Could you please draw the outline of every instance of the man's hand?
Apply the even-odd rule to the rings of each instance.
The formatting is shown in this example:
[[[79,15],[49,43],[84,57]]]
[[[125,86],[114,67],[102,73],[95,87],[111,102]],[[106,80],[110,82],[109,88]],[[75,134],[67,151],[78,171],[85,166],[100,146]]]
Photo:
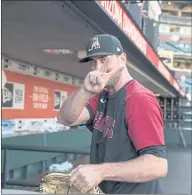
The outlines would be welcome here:
[[[71,176],[69,181],[69,185],[72,186],[78,190],[79,190],[83,193],[86,193],[91,189],[97,186],[102,180],[102,176],[100,173],[99,169],[99,165],[81,165],[72,171]]]
[[[101,92],[103,90],[110,78],[118,74],[126,67],[123,66],[121,66],[117,68],[116,69],[109,72],[106,72],[106,68],[100,71],[97,71],[97,70],[89,72],[84,81],[84,82],[83,86],[86,91],[96,94]]]

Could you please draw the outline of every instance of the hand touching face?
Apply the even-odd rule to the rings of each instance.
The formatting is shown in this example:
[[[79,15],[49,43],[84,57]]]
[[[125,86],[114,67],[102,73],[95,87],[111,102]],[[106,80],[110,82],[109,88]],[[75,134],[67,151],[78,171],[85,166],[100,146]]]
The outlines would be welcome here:
[[[121,72],[125,67],[126,66],[116,66],[118,67],[114,69],[110,68],[110,64],[111,64],[113,59],[109,57],[107,59],[107,56],[103,62],[103,59],[98,59],[96,62],[96,59],[92,65],[96,67],[93,68],[93,71],[89,72],[84,81],[84,88],[88,91],[94,93],[98,93],[102,91],[109,83],[111,83],[110,81],[114,80]]]

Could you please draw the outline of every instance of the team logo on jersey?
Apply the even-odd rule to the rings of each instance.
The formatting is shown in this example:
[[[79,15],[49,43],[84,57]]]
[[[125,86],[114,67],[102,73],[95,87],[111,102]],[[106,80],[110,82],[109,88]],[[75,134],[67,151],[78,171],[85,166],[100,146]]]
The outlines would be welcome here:
[[[115,123],[115,120],[109,116],[104,116],[104,113],[103,112],[99,112],[97,111],[94,119],[93,128],[98,130],[99,131],[103,134],[103,137],[106,137],[112,139],[113,137],[113,131]]]
[[[90,51],[94,49],[99,49],[100,48],[100,44],[98,39],[99,38],[95,37],[92,39],[92,43],[90,49],[87,51]]]

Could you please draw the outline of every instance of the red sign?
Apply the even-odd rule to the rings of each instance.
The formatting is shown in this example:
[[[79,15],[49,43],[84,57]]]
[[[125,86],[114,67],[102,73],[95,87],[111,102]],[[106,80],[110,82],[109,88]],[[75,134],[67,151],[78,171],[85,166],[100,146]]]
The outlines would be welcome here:
[[[180,88],[179,90],[181,95],[184,96],[186,95],[182,89]]]
[[[180,92],[180,90],[178,90],[178,86],[175,85],[177,84],[173,84],[171,73],[170,73],[162,62],[157,54],[146,40],[144,36],[138,29],[138,28],[126,12],[122,6],[121,3],[116,0],[112,1],[106,1],[100,0],[98,1],[97,1],[102,8],[109,14],[116,23],[123,31],[129,38],[135,44],[151,62],[157,69],[169,82],[172,85]],[[182,92],[181,95],[183,94]]]
[[[120,27],[124,32],[137,46],[144,54],[146,54],[147,48],[147,43],[143,36],[138,30],[134,23],[124,10],[120,3],[117,1],[107,1],[99,0],[100,5],[104,8],[113,19]]]
[[[4,70],[7,78],[7,82],[3,90],[3,92],[2,117],[3,119],[32,118],[52,118],[56,117],[58,112],[60,109],[63,102],[66,98],[68,96],[72,93],[76,91],[78,87],[74,86],[75,85],[64,84],[45,79],[17,73]]]
[[[174,83],[171,83],[171,75],[169,71],[167,69],[160,60],[157,67],[159,71],[162,75],[164,75],[165,78],[169,81],[170,81],[171,85],[172,84]]]

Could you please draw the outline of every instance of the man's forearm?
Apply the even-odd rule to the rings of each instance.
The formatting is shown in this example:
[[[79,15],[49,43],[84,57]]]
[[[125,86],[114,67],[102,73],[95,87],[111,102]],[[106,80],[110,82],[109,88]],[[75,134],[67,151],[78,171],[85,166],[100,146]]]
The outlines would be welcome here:
[[[93,96],[94,95],[85,90],[84,89],[82,86],[78,91],[67,99],[63,104],[58,115],[58,121],[61,123],[65,125],[69,125],[77,120],[81,113],[84,107],[87,103],[89,99],[89,98]]]
[[[167,173],[167,160],[162,158],[157,157],[149,154],[150,155],[146,154],[135,159],[124,162],[118,163],[106,163],[98,165],[99,166],[99,170],[103,176],[103,180],[107,180],[125,182],[135,182],[137,183],[146,182],[163,177],[165,177]]]

